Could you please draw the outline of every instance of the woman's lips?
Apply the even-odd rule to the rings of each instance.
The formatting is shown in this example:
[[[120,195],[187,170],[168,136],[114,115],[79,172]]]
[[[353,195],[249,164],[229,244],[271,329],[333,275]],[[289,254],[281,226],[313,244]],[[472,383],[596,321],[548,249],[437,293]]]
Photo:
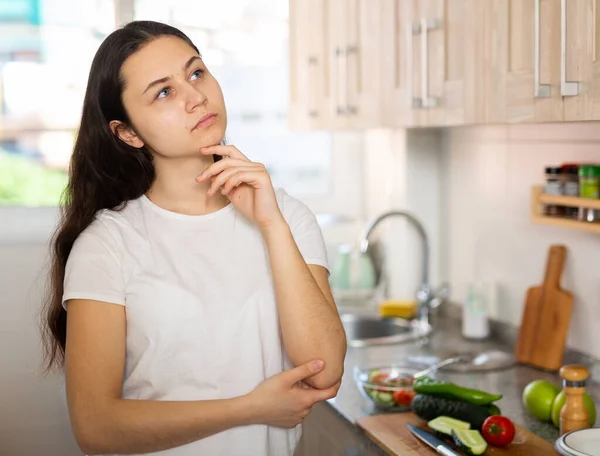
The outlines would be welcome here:
[[[197,123],[194,127],[193,130],[206,128],[213,124],[216,120],[217,114],[213,113],[209,113],[202,117]]]

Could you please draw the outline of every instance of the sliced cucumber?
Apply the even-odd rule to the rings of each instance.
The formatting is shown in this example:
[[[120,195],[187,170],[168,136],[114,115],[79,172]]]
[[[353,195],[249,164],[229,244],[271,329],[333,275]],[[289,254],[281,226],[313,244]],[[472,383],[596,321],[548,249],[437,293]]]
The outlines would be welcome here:
[[[380,370],[378,369],[374,369],[370,371],[369,370],[368,377],[368,381],[371,382],[376,375],[380,373]]]
[[[374,399],[377,405],[388,406],[393,405],[394,403],[393,397],[392,393],[388,392],[378,392],[376,397],[374,397]]]
[[[480,455],[484,453],[487,448],[487,443],[479,431],[475,430],[453,429],[452,433],[455,444],[462,450],[468,454],[473,455]]]
[[[469,430],[471,426],[470,423],[449,417],[445,416],[441,416],[428,422],[428,426],[435,431],[445,435],[452,436],[452,430]]]

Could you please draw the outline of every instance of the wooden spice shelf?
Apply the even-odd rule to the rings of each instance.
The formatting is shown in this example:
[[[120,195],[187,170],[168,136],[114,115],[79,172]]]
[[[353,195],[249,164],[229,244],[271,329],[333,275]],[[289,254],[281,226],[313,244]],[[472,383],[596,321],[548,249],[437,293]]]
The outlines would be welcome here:
[[[551,225],[570,229],[581,230],[600,234],[600,223],[594,223],[544,215],[544,205],[549,204],[572,207],[581,207],[591,209],[600,210],[600,200],[584,198],[564,196],[559,196],[544,194],[544,186],[535,186],[532,188],[531,209],[531,220],[536,223]]]

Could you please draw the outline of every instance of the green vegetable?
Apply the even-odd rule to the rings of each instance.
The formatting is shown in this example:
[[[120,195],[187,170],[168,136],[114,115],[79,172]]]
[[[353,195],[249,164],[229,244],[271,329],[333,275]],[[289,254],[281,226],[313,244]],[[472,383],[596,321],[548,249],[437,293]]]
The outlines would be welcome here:
[[[502,415],[501,409],[496,405],[494,404],[489,404],[487,407],[488,411],[490,414],[491,415]]]
[[[380,373],[380,370],[378,369],[372,369],[368,374],[368,381],[371,382],[376,375]]]
[[[501,394],[492,394],[479,390],[463,387],[450,382],[446,382],[438,381],[430,377],[423,377],[416,380],[414,384],[414,388],[415,392],[425,394],[432,395],[449,399],[455,399],[464,401],[479,405],[488,405],[502,398]]]
[[[462,401],[449,399],[421,394],[417,394],[413,400],[412,405],[412,409],[414,413],[426,421],[430,421],[441,416],[446,416],[470,423],[471,427],[478,430],[482,427],[484,421],[490,414],[486,407],[477,405]]]
[[[393,405],[394,403],[393,396],[391,392],[378,392],[376,397],[376,401],[378,404],[380,403],[384,405]]]
[[[471,427],[470,423],[445,416],[441,416],[428,422],[428,426],[435,431],[439,433],[448,436],[452,436],[452,429],[460,429],[467,430]]]
[[[476,430],[458,430],[454,429],[452,433],[455,444],[464,452],[471,455],[480,455],[484,453],[487,448],[487,443],[480,432]]]

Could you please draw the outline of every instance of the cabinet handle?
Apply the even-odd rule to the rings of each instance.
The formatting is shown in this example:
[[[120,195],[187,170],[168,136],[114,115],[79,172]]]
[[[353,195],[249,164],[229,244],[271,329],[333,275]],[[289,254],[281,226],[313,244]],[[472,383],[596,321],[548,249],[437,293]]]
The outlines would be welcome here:
[[[541,15],[540,6],[541,0],[535,0],[534,30],[534,98],[549,98],[551,95],[551,86],[548,84],[540,84],[540,63],[541,59],[540,52],[541,30]]]
[[[567,58],[567,0],[561,0],[561,96],[574,96],[578,95],[579,86],[578,82],[567,82],[566,78],[567,64],[566,60]]]
[[[407,80],[408,108],[418,108],[422,107],[422,99],[414,96],[413,77],[414,50],[413,41],[413,36],[420,33],[420,24],[411,22],[408,27],[407,32]]]
[[[356,115],[358,110],[356,106],[349,105],[348,86],[348,82],[347,77],[348,79],[347,66],[346,68],[346,90],[345,97],[346,95],[345,104],[345,113],[348,115]],[[358,53],[358,46],[354,45],[348,45],[346,48],[346,58],[347,60],[349,55]]]
[[[422,106],[426,108],[432,108],[438,106],[438,98],[429,95],[429,78],[428,65],[429,61],[428,46],[428,37],[429,31],[436,29],[439,25],[437,21],[430,21],[422,17],[420,26],[421,38],[421,47],[422,63],[421,61],[422,68],[421,75],[422,97]]]
[[[347,57],[345,48],[338,47],[335,51],[335,55],[337,59],[337,66],[338,74],[337,72],[339,86],[338,91],[338,103],[336,112],[338,116],[341,116],[347,114],[347,67]],[[344,96],[340,96],[340,91],[341,93]]]

